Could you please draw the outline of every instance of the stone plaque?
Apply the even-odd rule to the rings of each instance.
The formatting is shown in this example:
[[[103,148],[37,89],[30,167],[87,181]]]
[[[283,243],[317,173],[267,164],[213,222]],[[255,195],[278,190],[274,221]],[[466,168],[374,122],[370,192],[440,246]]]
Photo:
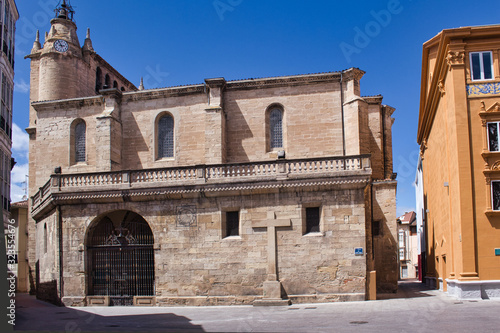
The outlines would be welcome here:
[[[196,206],[178,206],[176,210],[176,221],[177,227],[184,227],[189,228],[198,226],[197,225],[197,217]]]

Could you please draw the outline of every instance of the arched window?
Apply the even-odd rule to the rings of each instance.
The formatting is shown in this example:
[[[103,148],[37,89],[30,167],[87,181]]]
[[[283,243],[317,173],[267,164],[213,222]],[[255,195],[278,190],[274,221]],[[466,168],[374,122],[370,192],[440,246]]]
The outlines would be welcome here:
[[[115,80],[113,83],[113,88],[118,88],[118,82]]]
[[[96,93],[100,93],[99,92],[102,88],[102,71],[99,66],[98,68],[97,66],[96,73]]]
[[[270,140],[270,149],[279,148],[283,148],[283,113],[281,109],[275,106],[270,112],[269,116]]]
[[[74,127],[74,141],[72,142],[73,146],[74,156],[74,163],[85,162],[86,160],[86,123],[82,120],[78,120]]]
[[[110,87],[110,83],[111,85],[110,80],[111,82],[109,74],[106,74],[105,77],[105,84],[104,88],[107,89],[111,88]]]
[[[174,120],[172,116],[168,114],[161,116],[158,122],[158,151],[157,158],[159,159],[163,158],[174,157]]]

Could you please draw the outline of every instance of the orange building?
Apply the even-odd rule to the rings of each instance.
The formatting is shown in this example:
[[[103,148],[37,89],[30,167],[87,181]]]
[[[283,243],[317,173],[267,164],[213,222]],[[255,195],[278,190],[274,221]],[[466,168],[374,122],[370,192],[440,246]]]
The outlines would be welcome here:
[[[473,299],[500,298],[500,71],[500,25],[494,26],[468,27],[444,30],[423,45],[423,62],[421,88],[421,100],[417,141],[420,145],[423,171],[423,194],[427,242],[426,281],[459,298]]]

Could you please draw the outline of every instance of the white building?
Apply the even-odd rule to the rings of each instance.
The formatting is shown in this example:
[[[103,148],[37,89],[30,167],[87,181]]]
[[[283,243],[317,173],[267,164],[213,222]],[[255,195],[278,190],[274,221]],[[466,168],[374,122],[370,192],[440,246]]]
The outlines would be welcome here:
[[[424,203],[423,176],[422,161],[420,157],[419,158],[416,176],[415,180],[416,202],[416,220],[418,241],[417,246],[417,250],[418,260],[419,266],[418,277],[420,281],[424,282],[424,278],[426,271],[425,262],[426,264],[426,249],[425,226],[425,207]]]
[[[418,269],[419,265],[418,258],[418,251],[419,243],[417,233],[417,228],[416,215],[414,211],[408,212],[401,216],[397,219],[398,225],[398,243],[399,251],[400,273],[400,279],[413,278],[418,278]]]

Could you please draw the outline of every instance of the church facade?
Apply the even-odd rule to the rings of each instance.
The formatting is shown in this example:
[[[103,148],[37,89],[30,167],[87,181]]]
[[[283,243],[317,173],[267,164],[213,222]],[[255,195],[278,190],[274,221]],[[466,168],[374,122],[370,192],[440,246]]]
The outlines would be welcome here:
[[[354,68],[338,72],[234,81],[219,78],[207,79],[202,84],[146,90],[134,86],[94,51],[89,31],[82,47],[77,36],[72,9],[64,1],[42,46],[38,35],[29,58],[31,62],[30,151],[30,244],[29,259],[38,297],[69,306],[100,305],[211,305],[244,304],[265,305],[374,299],[377,291],[388,292],[397,290],[398,269],[396,235],[396,183],[392,165],[392,108],[382,104],[382,96],[360,97],[360,80],[365,72]]]

